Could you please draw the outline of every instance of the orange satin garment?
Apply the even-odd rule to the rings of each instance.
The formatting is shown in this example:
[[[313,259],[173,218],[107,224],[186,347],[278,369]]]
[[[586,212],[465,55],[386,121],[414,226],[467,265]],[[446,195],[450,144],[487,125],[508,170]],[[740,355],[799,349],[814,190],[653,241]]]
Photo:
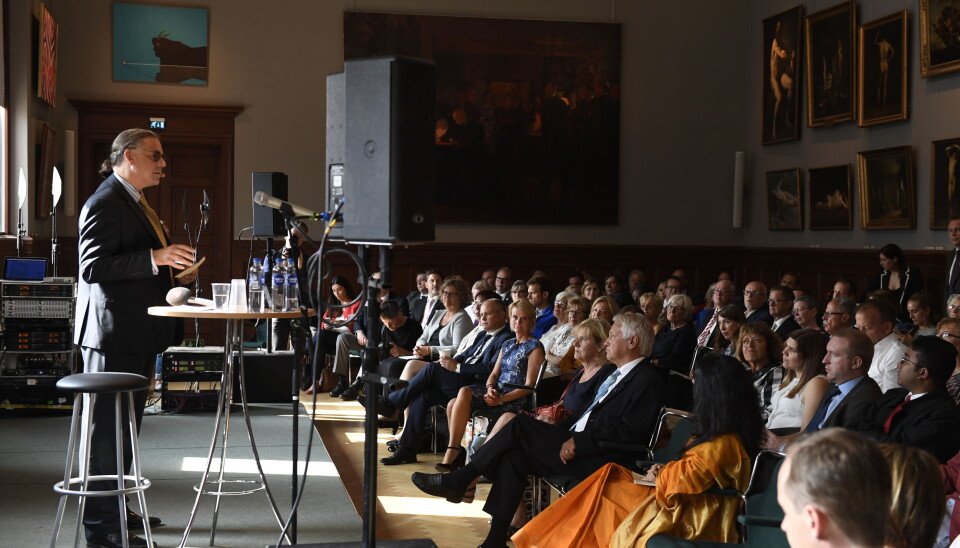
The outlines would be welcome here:
[[[643,547],[651,536],[662,533],[692,539],[739,543],[736,520],[739,509],[739,498],[699,494],[713,487],[732,488],[742,492],[749,482],[750,460],[736,434],[728,434],[688,450],[680,460],[669,463],[659,472],[656,489],[635,484],[630,471],[618,465],[608,464],[587,478],[573,490],[524,526],[512,539],[518,548],[574,548]]]

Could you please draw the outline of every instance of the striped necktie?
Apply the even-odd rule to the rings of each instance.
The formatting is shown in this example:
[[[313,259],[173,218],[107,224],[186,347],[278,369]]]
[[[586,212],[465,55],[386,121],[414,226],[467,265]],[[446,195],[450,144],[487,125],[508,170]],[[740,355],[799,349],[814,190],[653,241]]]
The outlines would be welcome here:
[[[581,418],[587,415],[594,409],[607,393],[620,375],[619,369],[616,369],[608,376],[600,386],[593,401],[586,411],[581,416]],[[576,427],[576,423],[569,428],[572,432]]]
[[[156,235],[161,243],[162,247],[168,247],[168,242],[164,230],[157,214],[153,208],[149,205],[142,194],[137,202],[141,208],[153,227]],[[173,271],[170,267],[168,271],[171,283],[172,286],[176,286],[173,275]]]

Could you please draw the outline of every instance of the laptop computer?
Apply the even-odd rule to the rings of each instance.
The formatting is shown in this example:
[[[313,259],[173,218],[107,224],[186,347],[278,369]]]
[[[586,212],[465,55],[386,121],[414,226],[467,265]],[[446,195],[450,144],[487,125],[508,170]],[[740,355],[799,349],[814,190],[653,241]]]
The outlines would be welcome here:
[[[3,267],[3,279],[14,281],[43,281],[46,274],[47,266],[47,258],[23,257],[5,257]]]

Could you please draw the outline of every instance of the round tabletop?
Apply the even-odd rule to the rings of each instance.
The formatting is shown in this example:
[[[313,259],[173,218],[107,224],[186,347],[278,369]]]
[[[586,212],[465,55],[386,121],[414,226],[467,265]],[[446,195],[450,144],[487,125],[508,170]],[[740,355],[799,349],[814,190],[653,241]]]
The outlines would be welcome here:
[[[245,308],[227,308],[220,310],[216,310],[203,306],[182,305],[178,306],[153,306],[148,308],[148,313],[155,316],[189,318],[212,319],[244,319],[291,318],[303,317],[300,311],[281,312],[266,308],[261,312],[249,311]],[[316,312],[312,309],[307,309],[307,316],[314,316]]]

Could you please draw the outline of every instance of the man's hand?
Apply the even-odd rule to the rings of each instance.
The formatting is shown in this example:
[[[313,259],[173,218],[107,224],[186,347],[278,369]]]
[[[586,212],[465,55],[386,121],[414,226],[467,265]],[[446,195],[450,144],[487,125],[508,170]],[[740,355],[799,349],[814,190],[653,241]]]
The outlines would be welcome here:
[[[574,458],[575,458],[576,454],[575,442],[573,436],[566,441],[561,445],[559,456],[562,462],[566,464]]]
[[[368,340],[363,331],[358,331],[356,334],[357,341],[358,343],[361,347],[365,347],[367,344],[367,340]]]
[[[779,437],[769,430],[765,430],[763,439],[761,444],[763,449],[779,451],[790,441],[790,437]]]
[[[194,264],[195,250],[188,246],[181,244],[171,244],[170,246],[152,251],[154,262],[158,266],[170,266],[178,270],[182,270]]]
[[[457,367],[459,364],[453,358],[447,357],[442,357],[438,360],[440,365],[449,371],[456,372]]]
[[[414,348],[414,353],[417,357],[425,359],[430,357],[432,350],[430,346],[425,345],[421,345]]]

